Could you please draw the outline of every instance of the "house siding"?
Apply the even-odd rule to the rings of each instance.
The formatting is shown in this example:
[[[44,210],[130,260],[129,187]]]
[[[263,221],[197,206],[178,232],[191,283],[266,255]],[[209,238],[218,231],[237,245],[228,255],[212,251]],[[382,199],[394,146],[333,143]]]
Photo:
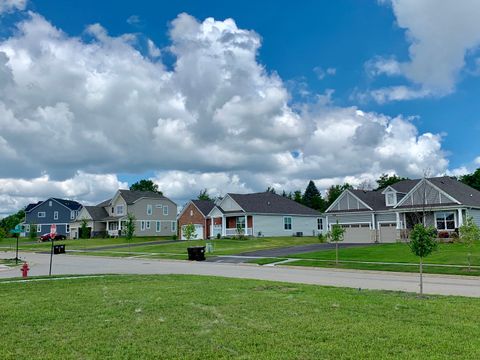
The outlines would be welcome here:
[[[182,227],[189,224],[195,224],[202,225],[204,234],[203,235],[203,239],[207,239],[208,235],[208,229],[209,227],[204,216],[193,203],[190,203],[182,214],[178,219],[178,229],[179,239],[182,239]]]
[[[253,215],[253,227],[254,235],[257,236],[260,232],[262,236],[291,236],[298,232],[303,232],[303,236],[310,236],[318,234],[317,225],[317,217],[273,215]],[[284,230],[284,217],[292,217],[292,230]]]
[[[378,222],[396,222],[396,214],[394,213],[385,213],[381,214],[377,214],[375,215],[377,223]]]
[[[72,222],[71,217],[71,210],[54,200],[48,199],[30,211],[25,215],[25,224],[31,224],[42,225],[41,232],[38,234],[42,234],[50,232],[50,224],[57,224],[57,234],[68,235],[66,231],[66,224],[70,224]],[[38,212],[44,212],[46,217],[38,217]],[[58,211],[58,219],[54,219],[54,213]],[[49,201],[51,201],[51,206],[49,205]]]
[[[242,209],[230,196],[226,196],[219,205],[224,211],[242,211]]]
[[[477,226],[480,226],[480,210],[476,209],[468,209],[467,211],[467,215],[472,217],[474,221]]]
[[[327,213],[328,217],[328,222],[329,224],[333,224],[337,222],[342,223],[367,223],[365,222],[371,223],[372,217],[371,212],[367,212],[369,213],[361,214],[335,214]]]
[[[177,233],[176,225],[177,207],[175,203],[167,199],[142,198],[133,204],[128,206],[127,211],[135,216],[136,222],[135,236],[171,236]],[[141,221],[150,221],[150,228],[142,230],[141,225]],[[161,232],[156,232],[156,222],[161,221]],[[147,205],[152,205],[152,215],[147,214]],[[168,215],[163,215],[163,207],[168,205]],[[172,222],[175,223],[175,230],[172,232]],[[161,206],[161,208],[156,205]]]

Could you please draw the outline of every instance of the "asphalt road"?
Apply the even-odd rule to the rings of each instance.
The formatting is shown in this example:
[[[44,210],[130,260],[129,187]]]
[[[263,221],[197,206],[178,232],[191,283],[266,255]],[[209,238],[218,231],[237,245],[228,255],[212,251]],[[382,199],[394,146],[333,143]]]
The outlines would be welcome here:
[[[113,258],[94,256],[54,255],[53,275],[129,274],[180,274],[217,276],[229,278],[241,278],[321,285],[341,287],[416,292],[418,288],[418,275],[409,273],[382,272],[315,268],[273,267],[265,267],[254,265],[180,261],[131,258]],[[480,297],[480,279],[476,277],[436,275],[429,274],[424,277],[424,292],[429,294],[456,295],[474,297]],[[27,261],[31,267],[30,275],[47,275],[49,266],[49,254],[21,253],[21,258]],[[9,270],[0,270],[0,278],[6,279],[20,276],[19,268]],[[0,258],[12,258],[14,253],[5,252],[0,254]]]

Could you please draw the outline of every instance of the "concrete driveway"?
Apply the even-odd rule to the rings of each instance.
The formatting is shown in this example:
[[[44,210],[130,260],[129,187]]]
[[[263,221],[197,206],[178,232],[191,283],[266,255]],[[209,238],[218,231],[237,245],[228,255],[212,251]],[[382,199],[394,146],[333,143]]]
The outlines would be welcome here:
[[[353,288],[418,292],[418,275],[407,273],[379,272],[369,271],[311,268],[279,267],[265,267],[254,265],[180,261],[127,258],[115,258],[91,256],[63,255],[56,255],[53,259],[53,275],[126,274],[176,274],[203,275],[277,281]],[[480,297],[480,279],[476,277],[436,275],[425,275],[424,288],[426,294],[457,295],[475,297]],[[29,263],[31,270],[30,275],[47,275],[49,266],[49,254],[21,253],[21,258]],[[19,268],[7,270],[0,270],[0,278],[6,279],[20,276]],[[14,258],[14,253],[0,253],[0,258]]]

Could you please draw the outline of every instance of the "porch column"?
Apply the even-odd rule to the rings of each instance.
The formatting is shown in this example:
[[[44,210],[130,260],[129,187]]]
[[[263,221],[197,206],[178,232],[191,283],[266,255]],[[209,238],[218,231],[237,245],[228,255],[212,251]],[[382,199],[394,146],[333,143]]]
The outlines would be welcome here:
[[[400,215],[397,211],[396,214],[396,229],[400,229],[402,228],[401,226]]]
[[[246,213],[245,216],[245,235],[248,235],[248,219]]]
[[[225,215],[222,214],[222,235],[223,237],[226,236],[226,232]]]
[[[460,207],[458,210],[458,222],[457,227],[459,227],[463,225],[463,215],[462,210]]]
[[[325,226],[327,233],[329,230],[329,222],[328,215],[326,215],[325,220]]]
[[[372,212],[371,216],[372,230],[375,230],[376,229],[375,220],[375,214],[373,213]]]

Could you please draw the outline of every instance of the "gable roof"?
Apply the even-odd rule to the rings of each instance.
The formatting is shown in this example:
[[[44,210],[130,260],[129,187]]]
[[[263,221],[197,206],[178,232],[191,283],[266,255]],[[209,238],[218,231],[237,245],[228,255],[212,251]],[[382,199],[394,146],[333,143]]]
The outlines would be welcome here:
[[[463,205],[480,207],[480,191],[477,190],[461,182],[456,179],[451,177],[447,176],[443,177],[432,178],[426,179],[439,188],[458,201]]]
[[[205,217],[206,216],[207,216],[213,208],[214,208],[215,204],[213,201],[209,200],[193,200],[191,201]]]
[[[25,210],[23,211],[28,212],[38,205],[42,203],[42,201],[38,201],[40,202],[28,204],[25,209]]]
[[[82,206],[81,204],[76,201],[71,200],[67,200],[58,198],[51,198],[54,200],[65,206],[71,210],[77,210],[81,208]]]
[[[421,179],[405,179],[391,185],[389,186],[392,188],[396,191],[401,193],[405,193],[405,194],[412,190],[413,188]]]
[[[127,204],[128,205],[130,205],[142,198],[143,198],[166,199],[172,201],[161,194],[151,191],[136,191],[120,189],[121,190],[118,190],[120,194]]]
[[[109,206],[110,203],[112,199],[108,199],[106,200],[105,200],[102,202],[96,205],[98,207],[105,207]]]
[[[299,215],[308,215],[317,216],[321,215],[320,212],[305,206],[287,198],[270,192],[260,192],[262,193],[240,194],[227,194],[246,212],[253,213]]]
[[[101,220],[109,216],[108,215],[107,211],[102,207],[98,206],[84,206],[85,210],[89,213],[92,219],[92,220],[96,221],[97,220]]]

